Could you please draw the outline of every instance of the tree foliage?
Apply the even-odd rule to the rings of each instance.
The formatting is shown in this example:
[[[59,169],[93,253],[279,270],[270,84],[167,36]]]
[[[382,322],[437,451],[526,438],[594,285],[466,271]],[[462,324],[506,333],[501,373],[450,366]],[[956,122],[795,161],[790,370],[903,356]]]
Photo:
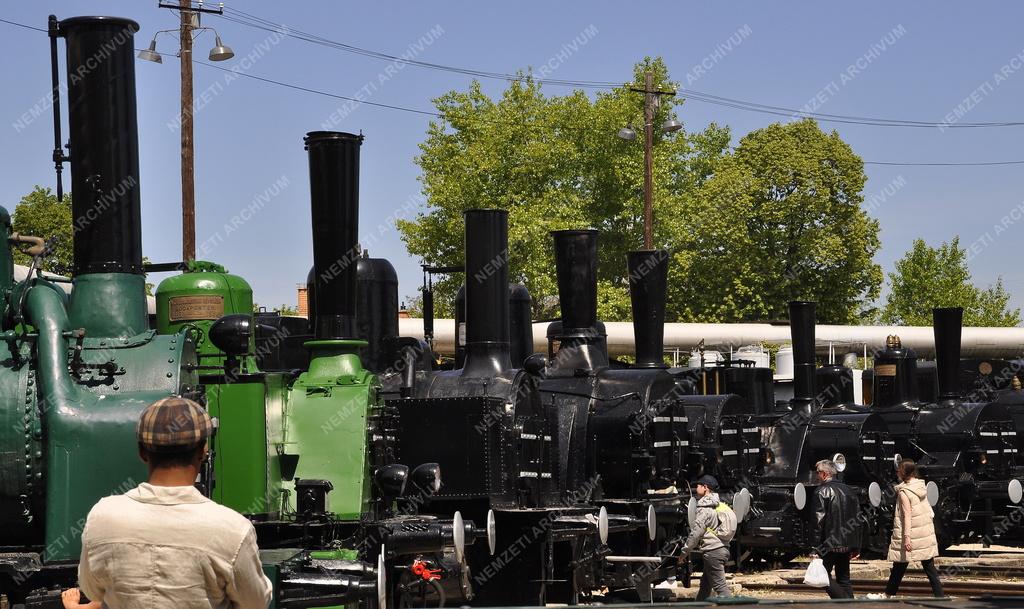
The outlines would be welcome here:
[[[901,325],[932,325],[932,308],[958,306],[964,308],[964,324],[972,326],[1016,326],[1021,322],[1020,309],[1009,309],[1010,294],[1006,292],[1000,277],[993,286],[982,289],[974,285],[967,265],[966,250],[959,245],[959,237],[948,243],[943,243],[937,248],[929,247],[922,238],[915,240],[912,247],[895,265],[895,272],[889,273],[890,289],[881,316],[882,323]]]
[[[654,161],[655,246],[672,250],[668,320],[733,321],[785,317],[786,301],[795,298],[818,299],[822,322],[840,323],[856,320],[860,301],[876,298],[883,274],[871,260],[878,247],[878,226],[860,207],[865,179],[862,162],[835,133],[824,134],[812,120],[760,129],[743,138],[735,152],[729,152],[730,131],[713,123],[701,131],[666,134],[655,128]],[[606,320],[630,319],[625,254],[642,245],[643,136],[629,142],[614,136],[627,123],[641,132],[643,95],[625,86],[591,97],[580,91],[550,97],[526,74],[493,100],[474,82],[467,91],[451,91],[434,101],[441,116],[430,124],[418,158],[427,208],[413,220],[398,223],[409,252],[432,265],[461,265],[463,253],[463,211],[472,208],[497,208],[509,210],[510,280],[524,283],[534,297],[536,318],[558,315],[551,230],[591,227],[599,230],[599,314]],[[653,71],[656,88],[675,88],[661,59],[647,59],[635,66],[634,83],[642,83],[645,70]],[[436,314],[450,315],[450,303],[461,276],[437,282]],[[683,99],[664,96],[653,121],[656,127],[675,114]]]
[[[855,323],[863,302],[877,299],[883,271],[872,259],[879,246],[879,224],[861,208],[865,178],[862,161],[835,132],[825,134],[812,119],[782,125],[777,123],[743,136],[734,152],[720,161],[715,172],[698,190],[697,197],[682,202],[673,258],[680,277],[671,283],[673,306],[681,318],[705,321],[729,321],[786,318],[788,301],[798,299],[817,301],[820,323]]]
[[[417,161],[422,170],[421,179],[428,209],[414,220],[398,224],[409,252],[434,265],[461,265],[463,254],[463,210],[474,208],[499,208],[509,210],[510,280],[523,282],[534,296],[536,317],[547,317],[557,313],[553,252],[550,230],[590,227],[599,229],[600,278],[624,293],[625,251],[641,246],[643,153],[640,141],[622,141],[614,135],[624,125],[642,126],[642,95],[622,87],[591,98],[581,91],[559,96],[547,96],[530,76],[512,83],[499,100],[491,100],[476,82],[466,92],[452,91],[434,101],[442,117],[430,124]],[[655,200],[692,191],[694,172],[687,170],[690,165],[710,166],[729,142],[728,132],[712,124],[698,138],[681,131],[669,136],[657,132],[655,147]],[[437,282],[436,310],[439,315],[450,315],[450,303],[461,277],[451,277]],[[654,71],[656,87],[668,88],[667,71],[661,60],[647,60],[636,67],[636,82],[643,82],[644,69]],[[677,101],[663,103],[656,113],[655,126],[671,116]],[[602,310],[618,319],[622,312]]]
[[[287,304],[282,304],[280,305],[271,307],[270,311],[276,312],[284,316],[299,316],[299,311],[297,307]],[[253,306],[253,312],[256,313],[260,312],[264,307],[254,301]]]
[[[56,238],[51,255],[45,259],[44,270],[53,273],[70,277],[73,273],[73,247],[74,231],[71,193],[65,193],[60,202],[50,189],[37,186],[15,206],[12,216],[12,230],[18,233],[41,237],[45,239]],[[31,264],[31,257],[15,248],[14,253],[14,263],[27,266]],[[147,282],[145,286],[146,295],[152,296],[154,284]],[[143,257],[143,264],[149,264],[149,257]]]
[[[46,270],[57,274],[70,276],[72,270],[73,254],[73,225],[70,193],[65,193],[62,201],[58,201],[56,195],[48,188],[44,188],[37,185],[29,194],[25,195],[13,210],[12,219],[12,228],[14,232],[46,238],[57,237],[53,255],[47,259]],[[31,257],[16,250],[14,256],[15,263],[28,266],[31,262]]]

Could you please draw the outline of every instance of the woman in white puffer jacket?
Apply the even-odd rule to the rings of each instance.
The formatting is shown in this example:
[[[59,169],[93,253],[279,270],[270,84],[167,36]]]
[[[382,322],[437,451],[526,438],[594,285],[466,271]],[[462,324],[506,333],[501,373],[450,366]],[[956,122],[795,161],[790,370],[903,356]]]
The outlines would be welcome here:
[[[885,595],[876,595],[885,598],[895,595],[910,562],[920,561],[931,586],[933,594],[937,597],[943,597],[944,593],[934,561],[939,552],[933,523],[934,513],[927,499],[926,485],[917,475],[917,466],[912,459],[904,459],[898,464],[897,473],[902,482],[896,486],[897,496],[897,505],[888,557],[893,563]]]

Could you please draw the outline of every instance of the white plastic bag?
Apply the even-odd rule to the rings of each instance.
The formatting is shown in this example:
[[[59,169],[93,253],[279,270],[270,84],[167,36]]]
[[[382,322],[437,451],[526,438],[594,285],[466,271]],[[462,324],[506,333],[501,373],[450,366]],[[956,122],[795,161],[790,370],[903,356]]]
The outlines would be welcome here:
[[[820,558],[816,558],[812,560],[805,573],[804,580],[804,584],[812,587],[821,588],[826,588],[829,584],[829,576]]]

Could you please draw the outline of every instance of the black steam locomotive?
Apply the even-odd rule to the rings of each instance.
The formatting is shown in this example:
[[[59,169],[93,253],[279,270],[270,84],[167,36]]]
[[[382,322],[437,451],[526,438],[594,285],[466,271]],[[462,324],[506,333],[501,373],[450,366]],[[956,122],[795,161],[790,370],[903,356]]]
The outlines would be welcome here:
[[[890,336],[885,349],[874,355],[872,409],[886,420],[898,452],[917,461],[924,478],[928,480],[928,499],[939,516],[936,521],[940,547],[960,542],[997,540],[1016,525],[1010,521],[1011,514],[1019,512],[1023,493],[1017,469],[1018,435],[1010,407],[1003,401],[963,399],[959,381],[962,308],[936,308],[933,314],[936,350],[935,377],[938,391],[934,401],[924,402],[918,398],[919,378],[914,351],[901,346],[898,336]]]

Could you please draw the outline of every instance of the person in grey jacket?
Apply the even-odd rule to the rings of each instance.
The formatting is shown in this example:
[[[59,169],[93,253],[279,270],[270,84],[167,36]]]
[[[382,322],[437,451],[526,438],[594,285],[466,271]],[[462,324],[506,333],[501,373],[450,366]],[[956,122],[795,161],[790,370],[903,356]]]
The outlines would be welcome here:
[[[702,553],[703,559],[702,575],[696,600],[701,601],[706,599],[710,596],[712,589],[721,597],[731,596],[730,589],[725,576],[725,566],[729,558],[729,549],[719,538],[715,531],[718,525],[718,515],[716,510],[720,502],[717,492],[718,486],[717,480],[708,474],[697,480],[695,487],[698,498],[695,521],[683,548],[683,555],[695,550]]]

